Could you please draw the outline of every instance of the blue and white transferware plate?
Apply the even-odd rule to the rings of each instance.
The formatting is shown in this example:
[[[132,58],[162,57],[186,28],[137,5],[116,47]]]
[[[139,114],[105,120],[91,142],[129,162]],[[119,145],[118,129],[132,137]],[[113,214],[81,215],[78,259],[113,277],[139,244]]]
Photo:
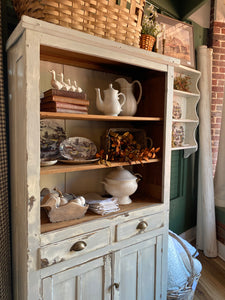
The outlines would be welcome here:
[[[80,160],[84,161],[85,160],[90,160],[95,158],[95,154],[97,153],[97,148],[95,144],[90,140],[84,137],[72,137],[63,141],[60,145],[59,149],[61,156],[69,160],[77,161]]]
[[[40,141],[41,159],[44,159],[53,160],[59,157],[59,146],[61,142],[67,138],[66,134],[60,123],[54,120],[49,120],[45,119],[47,120],[41,120],[40,123]]]

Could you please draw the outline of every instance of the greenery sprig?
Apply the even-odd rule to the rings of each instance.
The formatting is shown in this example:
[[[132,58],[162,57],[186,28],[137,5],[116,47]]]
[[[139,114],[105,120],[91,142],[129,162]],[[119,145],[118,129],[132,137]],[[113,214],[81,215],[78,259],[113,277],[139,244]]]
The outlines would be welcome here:
[[[158,34],[162,32],[162,27],[156,20],[158,16],[157,12],[154,7],[151,3],[145,11],[142,22],[142,28],[141,33],[144,34],[148,34],[153,36],[156,38]]]

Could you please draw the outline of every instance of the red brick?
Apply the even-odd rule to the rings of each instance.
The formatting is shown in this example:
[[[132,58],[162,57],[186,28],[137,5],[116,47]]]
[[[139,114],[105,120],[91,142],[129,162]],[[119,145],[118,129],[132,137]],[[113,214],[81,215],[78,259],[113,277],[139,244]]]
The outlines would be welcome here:
[[[222,111],[223,106],[221,105],[216,105],[216,108],[214,108],[218,111]]]
[[[212,102],[214,104],[222,104],[223,103],[223,99],[213,99]]]
[[[217,73],[213,73],[212,76],[213,79],[225,79],[225,74]]]
[[[217,40],[224,41],[225,39],[225,34],[219,34],[217,33],[213,35],[213,40]]]
[[[222,118],[220,117],[221,118],[216,118],[216,122],[217,124],[221,124],[221,122]],[[221,114],[220,113],[220,115],[221,115]]]
[[[221,45],[220,46],[224,48],[225,46],[225,42],[221,42]]]
[[[225,47],[221,45],[224,43],[219,41],[221,40],[216,39],[214,41],[213,39],[212,46],[215,47]]]
[[[211,105],[211,111],[215,111],[216,109],[216,105]]]
[[[220,28],[218,27],[214,27],[213,29],[213,33],[215,33],[219,34],[220,32]]]
[[[218,86],[223,86],[224,84],[224,80],[218,80],[217,83]],[[225,68],[224,69],[225,71]]]
[[[212,124],[211,127],[214,128],[220,128],[220,124]]]
[[[213,51],[216,53],[225,53],[225,49],[223,48],[217,47],[213,47]],[[225,37],[224,35],[224,39],[225,41]]]
[[[213,145],[218,147],[219,145],[219,140],[215,141],[217,140],[213,140],[213,144],[212,142]]]
[[[220,66],[225,66],[225,61],[213,61],[213,66],[217,66],[222,67]]]
[[[217,86],[218,84],[217,80],[215,78],[213,81],[212,79],[212,84],[213,86]]]
[[[224,94],[225,93],[217,93],[217,99],[221,99],[222,98],[223,100]]]
[[[213,91],[218,92],[223,92],[224,91],[224,87],[223,86],[219,87],[221,86],[213,86],[212,89]]]
[[[221,116],[221,112],[213,111],[215,112],[211,112],[211,116],[216,117]],[[217,121],[216,123],[218,123]]]
[[[212,150],[212,152],[217,153],[218,149],[213,147]]]
[[[220,22],[216,21],[214,23],[214,27],[222,27],[222,29],[225,25],[225,23],[224,22]]]
[[[219,68],[219,72],[224,73],[225,71],[225,67],[221,67],[223,68]]]
[[[217,54],[213,53],[213,60],[220,60],[221,58],[221,56],[224,56],[225,58],[225,55],[222,55]]]
[[[218,72],[218,68],[213,66],[212,68],[212,72]]]

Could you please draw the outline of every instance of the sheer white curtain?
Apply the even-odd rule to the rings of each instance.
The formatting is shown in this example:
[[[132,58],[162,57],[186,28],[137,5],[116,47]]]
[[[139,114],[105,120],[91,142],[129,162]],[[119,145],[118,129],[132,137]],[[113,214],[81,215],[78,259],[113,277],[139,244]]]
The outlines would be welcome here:
[[[199,46],[197,54],[198,68],[201,72],[199,84],[200,95],[199,108],[199,163],[198,186],[198,198],[197,221],[196,246],[199,249],[203,250],[204,254],[209,257],[213,257],[217,256],[216,226],[215,219],[214,187],[213,182],[212,157],[211,142],[211,93],[212,71],[212,49],[209,49],[205,46]]]

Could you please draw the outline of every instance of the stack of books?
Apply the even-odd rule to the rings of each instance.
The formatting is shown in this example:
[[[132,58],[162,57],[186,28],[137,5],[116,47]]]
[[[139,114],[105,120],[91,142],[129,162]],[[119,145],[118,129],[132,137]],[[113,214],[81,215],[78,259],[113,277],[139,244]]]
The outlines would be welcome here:
[[[87,114],[88,112],[89,102],[86,98],[86,93],[82,92],[76,92],[53,89],[51,89],[44,92],[44,96],[41,100],[40,109],[42,111],[49,112],[53,112],[72,113]]]

